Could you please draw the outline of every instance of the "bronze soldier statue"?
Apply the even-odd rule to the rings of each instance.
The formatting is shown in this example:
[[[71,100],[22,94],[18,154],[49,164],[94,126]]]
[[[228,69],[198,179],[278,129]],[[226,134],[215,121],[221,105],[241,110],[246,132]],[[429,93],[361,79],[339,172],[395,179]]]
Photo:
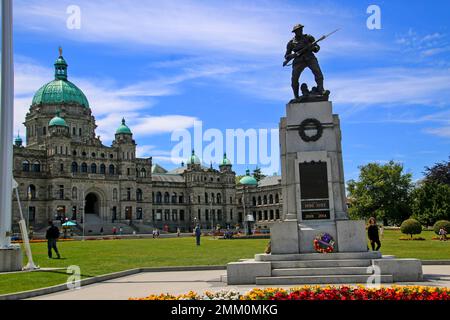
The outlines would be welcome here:
[[[295,33],[295,37],[288,43],[285,57],[286,61],[284,65],[285,67],[293,58],[292,87],[296,101],[301,99],[299,94],[300,88],[299,79],[305,68],[309,68],[313,72],[317,86],[312,92],[308,91],[306,83],[302,85],[302,91],[304,97],[310,93],[316,96],[323,96],[329,94],[329,92],[324,90],[324,77],[315,54],[319,52],[321,48],[313,36],[303,33],[304,26],[300,24],[294,26],[292,33]]]

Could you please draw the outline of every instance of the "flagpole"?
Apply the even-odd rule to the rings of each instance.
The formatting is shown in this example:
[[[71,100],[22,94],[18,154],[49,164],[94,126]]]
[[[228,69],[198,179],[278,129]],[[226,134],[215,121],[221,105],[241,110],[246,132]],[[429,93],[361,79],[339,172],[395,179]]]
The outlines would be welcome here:
[[[7,249],[11,247],[12,213],[12,200],[13,144],[13,124],[14,112],[13,108],[14,92],[13,44],[12,0],[2,0],[1,9],[2,30],[1,67],[1,94],[0,129],[0,226],[0,249]]]

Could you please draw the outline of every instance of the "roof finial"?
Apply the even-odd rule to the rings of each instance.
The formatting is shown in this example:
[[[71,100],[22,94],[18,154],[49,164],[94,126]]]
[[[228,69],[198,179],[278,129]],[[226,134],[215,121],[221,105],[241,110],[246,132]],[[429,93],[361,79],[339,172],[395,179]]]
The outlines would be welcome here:
[[[63,54],[63,50],[62,46],[59,46],[59,54],[61,58]]]
[[[126,125],[126,121],[124,117],[122,120],[122,125]]]

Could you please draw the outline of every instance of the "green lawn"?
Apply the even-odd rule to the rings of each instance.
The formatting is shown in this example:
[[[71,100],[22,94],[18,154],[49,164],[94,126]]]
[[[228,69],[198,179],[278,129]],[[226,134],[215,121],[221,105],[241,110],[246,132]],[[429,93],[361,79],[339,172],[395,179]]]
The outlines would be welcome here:
[[[83,277],[89,277],[141,267],[210,265],[222,265],[243,258],[252,258],[254,254],[263,252],[269,240],[240,240],[228,241],[203,238],[201,247],[195,246],[195,239],[191,238],[174,239],[160,239],[100,241],[72,242],[59,243],[59,248],[62,254],[63,260],[48,260],[46,254],[46,244],[32,244],[32,250],[36,263],[42,267],[50,268],[65,267],[75,265],[80,266]],[[424,241],[400,241],[399,238],[403,235],[398,231],[386,230],[382,242],[382,254],[396,255],[398,257],[405,257],[431,260],[436,259],[450,259],[450,242],[431,241],[432,232],[424,232],[420,235],[428,240]],[[65,283],[68,276],[63,270],[59,272],[41,272],[17,274],[0,275],[0,294],[24,291]]]

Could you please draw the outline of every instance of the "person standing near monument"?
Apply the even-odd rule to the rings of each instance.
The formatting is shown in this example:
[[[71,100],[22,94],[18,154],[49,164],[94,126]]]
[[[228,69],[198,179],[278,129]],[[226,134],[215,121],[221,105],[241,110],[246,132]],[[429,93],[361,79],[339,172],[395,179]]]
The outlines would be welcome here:
[[[46,232],[46,238],[48,242],[48,255],[49,259],[52,259],[52,250],[54,250],[57,255],[57,258],[60,259],[60,255],[56,244],[58,239],[60,235],[60,231],[59,231],[58,227],[54,226],[53,221],[49,221],[49,226]]]
[[[379,237],[379,231],[378,226],[376,223],[376,219],[373,217],[369,218],[368,235],[371,244],[372,250],[373,251],[379,251],[381,244]],[[375,249],[375,245],[376,243],[377,247]]]
[[[313,36],[303,33],[304,26],[300,24],[293,27],[292,33],[295,33],[295,37],[287,44],[287,48],[285,56],[286,61],[295,56],[294,61],[293,62],[292,83],[292,87],[294,94],[296,100],[300,98],[299,90],[300,92],[300,85],[299,80],[305,68],[309,68],[313,73],[317,84],[316,93],[320,95],[324,94],[324,77],[315,54],[319,52],[321,48],[318,44],[314,44],[316,40]],[[305,53],[299,56],[294,55],[298,52],[305,49]]]

